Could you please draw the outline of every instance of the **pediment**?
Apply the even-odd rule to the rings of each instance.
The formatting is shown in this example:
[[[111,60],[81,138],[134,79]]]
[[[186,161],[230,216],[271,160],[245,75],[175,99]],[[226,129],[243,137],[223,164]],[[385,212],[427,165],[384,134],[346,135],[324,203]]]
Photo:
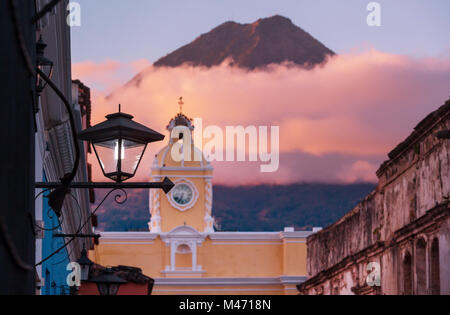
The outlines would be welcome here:
[[[187,225],[185,226],[179,226],[175,228],[168,233],[168,235],[184,235],[195,236],[200,235],[200,233],[192,227]]]
[[[171,242],[179,242],[183,243],[191,241],[201,244],[204,240],[206,236],[198,231],[192,227],[187,225],[185,226],[179,226],[167,233],[161,233],[160,235],[162,240],[167,244]]]

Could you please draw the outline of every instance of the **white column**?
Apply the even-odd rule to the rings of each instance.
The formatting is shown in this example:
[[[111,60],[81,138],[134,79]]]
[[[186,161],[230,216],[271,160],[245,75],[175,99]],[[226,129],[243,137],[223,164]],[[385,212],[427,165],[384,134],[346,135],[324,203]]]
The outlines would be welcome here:
[[[192,254],[192,270],[195,271],[197,270],[197,246],[196,242],[192,242],[191,244]]]
[[[173,242],[171,242],[171,271],[175,271],[175,267],[176,265],[175,260],[176,254],[175,256],[176,252],[176,246],[178,245]]]

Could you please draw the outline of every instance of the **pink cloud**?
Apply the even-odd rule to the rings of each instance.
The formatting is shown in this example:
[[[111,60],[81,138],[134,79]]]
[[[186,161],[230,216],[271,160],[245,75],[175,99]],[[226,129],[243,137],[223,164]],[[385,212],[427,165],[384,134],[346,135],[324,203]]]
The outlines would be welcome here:
[[[119,88],[136,73],[141,71],[150,66],[151,64],[148,60],[144,59],[137,60],[129,63],[122,63],[115,60],[108,59],[102,62],[86,61],[72,64],[72,77],[75,79],[79,78],[83,80],[83,82],[92,88],[96,93],[107,94]]]
[[[222,65],[208,69],[185,66],[174,68],[147,68],[135,84],[127,84],[106,98],[97,93],[93,102],[93,118],[95,122],[101,122],[106,114],[116,110],[118,102],[139,121],[161,132],[165,132],[165,126],[178,110],[177,98],[182,95],[185,100],[185,111],[190,117],[202,117],[205,125],[216,125],[223,127],[230,125],[280,125],[280,153],[287,158],[281,160],[279,172],[263,174],[259,173],[259,164],[240,163],[234,164],[216,163],[216,182],[231,183],[316,181],[349,182],[361,180],[376,180],[374,172],[390,149],[406,137],[420,120],[443,103],[450,93],[450,59],[426,58],[421,59],[369,50],[364,52],[353,52],[332,58],[324,65],[309,71],[286,65],[272,65],[269,70],[247,71]],[[108,61],[104,63],[78,65],[79,78],[89,85],[91,81],[103,86],[116,86],[110,81],[112,72],[123,82],[119,69],[134,67]],[[162,145],[157,143],[145,157],[138,175],[139,179],[148,179],[154,154]],[[135,63],[136,67],[143,68],[147,66],[146,61]]]

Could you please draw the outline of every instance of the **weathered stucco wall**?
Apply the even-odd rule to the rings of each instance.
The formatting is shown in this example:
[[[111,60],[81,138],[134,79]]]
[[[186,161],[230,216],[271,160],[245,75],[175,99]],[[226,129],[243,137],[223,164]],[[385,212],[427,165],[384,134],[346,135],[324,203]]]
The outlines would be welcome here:
[[[382,164],[377,173],[379,180],[379,186],[351,211],[335,224],[308,238],[308,277],[313,277],[341,262],[345,259],[379,243],[390,244],[399,238],[399,230],[423,217],[430,210],[448,202],[450,194],[450,140],[438,140],[435,134],[439,131],[450,128],[450,101],[424,119],[414,130],[412,134],[389,154],[389,160]],[[391,266],[397,266],[399,253],[397,248],[393,247],[379,255],[377,259],[381,264],[385,275],[384,286],[386,291],[395,292],[398,286],[397,279],[397,271]],[[448,256],[448,230],[443,228],[439,233],[443,250],[441,254],[441,260]],[[441,266],[445,269],[450,261],[441,261]],[[344,278],[348,276],[344,273],[340,276]],[[361,278],[354,275],[354,279]]]

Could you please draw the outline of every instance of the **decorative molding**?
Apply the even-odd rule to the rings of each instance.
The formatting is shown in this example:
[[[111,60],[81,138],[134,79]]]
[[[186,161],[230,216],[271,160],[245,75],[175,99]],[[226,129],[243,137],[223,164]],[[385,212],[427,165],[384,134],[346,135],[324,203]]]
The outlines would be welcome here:
[[[163,242],[169,245],[172,241],[176,241],[180,244],[184,244],[189,245],[186,241],[196,241],[197,244],[202,244],[206,237],[206,234],[199,233],[198,231],[193,228],[189,226],[179,226],[166,233],[161,233],[159,234]]]
[[[218,278],[155,278],[155,285],[160,286],[210,286],[215,285],[219,286],[221,285],[226,286],[249,285],[275,285],[298,284],[303,283],[308,278],[305,276],[288,276],[284,275],[279,277],[262,277],[248,278],[238,277],[234,278],[230,277]]]
[[[212,245],[277,245],[279,246],[283,244],[280,242],[241,242],[235,241],[237,242],[212,242]]]
[[[170,266],[166,266],[166,270],[161,271],[162,274],[171,275],[188,276],[198,274],[196,275],[200,275],[206,273],[206,271],[205,270],[201,270],[201,266],[197,266],[197,270],[186,269],[186,270],[181,269],[179,270],[170,270]]]
[[[156,166],[158,167],[153,167],[152,170],[157,171],[184,171],[182,172],[189,171],[210,171],[214,170],[212,166],[200,167],[186,167],[188,166],[182,167],[164,167]]]
[[[207,233],[214,233],[214,219],[212,216],[212,208],[213,194],[212,183],[211,179],[206,179],[205,182],[205,218],[204,216],[205,225],[204,232]]]
[[[212,239],[210,240],[279,240],[280,238],[279,232],[216,232],[208,236]]]
[[[193,228],[189,226],[178,226],[172,230],[168,233],[164,233],[160,234],[162,240],[166,245],[170,246],[170,266],[166,266],[165,272],[180,272],[184,274],[189,274],[193,272],[197,272],[201,271],[201,266],[197,265],[197,246],[202,244],[206,237],[206,235],[199,232]],[[176,254],[179,246],[184,245],[188,245],[192,254],[192,264],[191,269],[187,270],[176,270]]]
[[[178,178],[202,178],[211,179],[214,177],[211,175],[152,175],[152,178],[156,179],[154,180],[165,178],[163,177]]]
[[[100,232],[101,237],[99,241],[108,240],[114,240],[123,241],[127,240],[131,241],[144,240],[155,240],[159,235],[158,233],[144,232]]]
[[[254,241],[263,240],[278,240],[291,239],[284,242],[291,243],[295,241],[292,239],[301,239],[306,241],[306,238],[314,232],[311,231],[299,231],[295,232],[216,232],[208,236],[213,240],[226,240],[230,241],[237,240],[256,240]]]
[[[172,206],[178,210],[183,212],[188,210],[192,208],[196,203],[199,197],[199,192],[195,185],[190,181],[184,178],[179,179],[174,181],[175,186],[172,189],[166,196],[169,202]],[[173,193],[178,185],[181,185],[179,184],[184,184],[188,185],[191,190],[192,190],[193,194],[191,201],[187,204],[185,205],[181,205],[177,203],[173,200]]]
[[[102,245],[151,245],[155,243],[152,241],[133,242],[129,242],[123,241],[124,242],[117,241],[101,241]]]
[[[161,231],[161,226],[160,205],[160,192],[159,190],[155,191],[150,190],[149,204],[151,219],[149,223],[148,222],[149,228],[149,230],[153,233],[160,233]]]
[[[256,291],[260,292],[275,291],[284,291],[287,289],[281,288],[250,288],[246,289],[238,288],[216,288],[218,289],[214,289],[214,291],[225,292],[230,292],[230,294],[233,294],[233,292],[251,292]],[[210,292],[213,290],[209,289],[155,289],[151,292]]]
[[[307,278],[306,276],[295,276],[287,275],[283,275],[281,276],[280,277],[280,282],[283,284],[299,284],[304,282],[308,279]]]
[[[315,233],[312,231],[295,231],[293,232],[281,232],[280,235],[281,233],[280,237],[284,239],[291,239],[306,238]],[[290,241],[285,241],[288,242]]]
[[[139,240],[154,240],[161,235],[161,239],[167,243],[171,239],[178,239],[182,237],[185,239],[195,239],[200,241],[201,244],[208,236],[213,242],[213,244],[223,244],[227,243],[232,244],[243,244],[238,241],[256,241],[251,243],[258,244],[262,243],[257,241],[275,241],[268,244],[283,244],[279,242],[274,242],[282,240],[282,232],[225,232],[201,233],[189,226],[179,226],[171,231],[163,233],[143,232],[101,232],[101,240],[128,240],[132,241]],[[303,242],[303,240],[293,241],[295,240],[286,240],[285,243],[292,243]],[[297,237],[301,239],[305,237]]]

